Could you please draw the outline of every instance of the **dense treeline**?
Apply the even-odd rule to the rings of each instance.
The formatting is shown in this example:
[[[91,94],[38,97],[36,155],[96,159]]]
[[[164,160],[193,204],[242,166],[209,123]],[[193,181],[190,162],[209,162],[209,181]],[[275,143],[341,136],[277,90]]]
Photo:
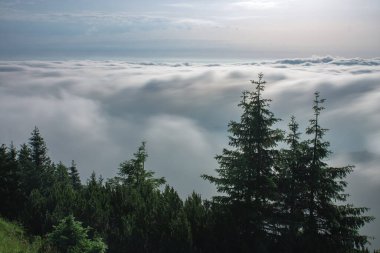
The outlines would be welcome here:
[[[145,162],[148,156],[143,142],[131,159],[121,163],[116,177],[107,180],[92,174],[85,184],[81,183],[78,170],[74,161],[68,166],[60,162],[55,165],[48,156],[46,144],[37,127],[32,132],[28,143],[17,148],[12,145],[0,147],[0,216],[21,222],[30,234],[43,236],[46,242],[42,250],[46,252],[105,252],[108,246],[108,252],[365,252],[369,237],[359,234],[359,229],[374,218],[364,215],[367,209],[346,204],[347,194],[343,193],[346,186],[345,176],[352,170],[353,166],[330,167],[325,161],[330,153],[329,144],[324,138],[326,130],[319,124],[323,101],[316,92],[313,108],[314,114],[306,131],[307,139],[302,141],[296,120],[292,116],[287,133],[273,126],[279,121],[269,109],[270,99],[263,99],[264,82],[260,73],[258,81],[253,81],[254,91],[244,91],[239,105],[242,109],[242,114],[239,122],[229,122],[229,149],[224,149],[221,155],[215,156],[220,166],[217,170],[218,176],[202,175],[205,179],[215,184],[220,195],[208,200],[202,200],[200,194],[192,193],[184,202],[175,190],[165,183],[165,179],[155,177],[153,172],[145,169]],[[280,148],[279,143],[287,143],[287,148]]]

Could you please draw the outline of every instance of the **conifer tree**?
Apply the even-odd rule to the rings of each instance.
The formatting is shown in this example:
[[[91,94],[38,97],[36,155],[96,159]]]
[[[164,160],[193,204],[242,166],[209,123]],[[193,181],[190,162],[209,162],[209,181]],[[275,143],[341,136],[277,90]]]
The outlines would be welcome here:
[[[51,161],[47,153],[48,151],[44,138],[41,135],[39,130],[36,126],[31,133],[31,137],[29,138],[29,142],[30,158],[32,166],[35,187],[39,189],[42,192],[52,186],[54,182],[54,169],[52,165]]]
[[[34,167],[32,163],[31,156],[31,151],[29,147],[25,144],[22,144],[19,150],[17,158],[17,161],[20,172],[20,177],[21,183],[20,181],[22,191],[23,199],[26,200],[29,196],[32,190],[36,188],[37,188],[37,182],[40,182],[39,176],[35,172]]]
[[[264,90],[263,74],[259,74],[259,81],[251,81],[255,86],[254,91],[244,91],[239,105],[243,111],[239,122],[233,121],[229,123],[229,131],[231,135],[229,138],[229,144],[233,149],[224,149],[222,155],[215,156],[220,168],[216,169],[219,177],[204,175],[203,177],[216,185],[218,191],[224,195],[214,197],[214,201],[228,208],[232,213],[236,221],[238,240],[240,251],[251,249],[261,252],[267,251],[267,246],[265,240],[275,232],[272,221],[273,215],[275,211],[273,202],[276,198],[276,189],[274,168],[274,164],[277,154],[276,146],[283,137],[282,131],[274,128],[274,124],[279,121],[269,109],[270,102],[271,100],[263,98],[262,93]]]
[[[10,177],[7,183],[10,185],[9,191],[10,189],[9,200],[10,200],[9,207],[10,213],[9,218],[14,219],[18,218],[18,214],[19,210],[23,208],[23,204],[24,200],[23,196],[21,180],[22,173],[18,165],[17,158],[17,151],[15,147],[12,142],[8,150],[7,158],[8,160],[8,168],[10,172]]]
[[[165,179],[163,177],[159,178],[154,178],[154,172],[145,170],[145,163],[148,156],[145,149],[145,143],[144,141],[138,149],[137,153],[135,153],[133,158],[120,164],[119,173],[118,173],[122,182],[125,184],[133,187],[145,185],[149,185],[155,188],[165,183]]]
[[[13,185],[16,182],[13,182],[12,176],[12,172],[10,169],[9,163],[8,152],[6,145],[2,144],[0,147],[0,204],[1,202],[0,209],[0,214],[6,217],[9,217],[10,213],[9,205],[11,204],[11,197]]]
[[[75,219],[71,214],[60,221],[58,225],[54,227],[53,231],[47,235],[47,245],[44,247],[52,247],[55,251],[53,252],[64,253],[75,253],[79,252],[88,253],[103,253],[107,251],[107,246],[100,237],[89,238],[89,232],[90,228],[88,226],[87,228],[83,227],[81,222],[75,220]]]
[[[289,131],[284,141],[289,145],[288,149],[285,148],[281,150],[279,159],[277,160],[278,180],[277,184],[280,197],[277,202],[279,210],[279,220],[278,220],[281,236],[278,248],[283,252],[297,252],[298,246],[298,237],[303,228],[304,218],[305,203],[307,200],[306,188],[307,178],[307,169],[310,161],[310,157],[307,142],[305,141],[300,141],[299,125],[296,121],[293,115],[289,124]]]
[[[204,205],[200,195],[194,192],[185,200],[184,206],[184,210],[186,214],[191,229],[193,245],[193,250],[196,252],[202,252],[207,246],[208,233],[207,228],[209,220],[207,209]]]
[[[66,216],[73,213],[73,211],[78,204],[76,201],[76,195],[71,183],[69,176],[67,167],[60,161],[55,167],[54,174],[54,183],[46,192],[46,197],[47,201],[50,215],[48,216],[49,220],[49,224],[56,224],[60,220]]]
[[[160,210],[159,220],[161,229],[160,234],[161,235],[160,242],[160,252],[188,252],[192,243],[191,233],[191,229],[184,210],[183,207],[183,203],[178,194],[173,188],[166,185],[166,186],[161,196],[162,198],[159,204],[163,210]]]
[[[90,178],[85,186],[83,186],[83,190],[80,191],[83,202],[80,207],[78,218],[86,224],[90,225],[98,231],[101,235],[105,235],[105,232],[108,228],[108,223],[110,208],[110,204],[111,200],[106,189],[103,184],[103,179],[99,176],[98,178],[95,173],[96,172],[92,172]]]
[[[42,170],[45,168],[43,167],[50,165],[51,161],[47,154],[47,149],[46,144],[43,138],[40,133],[39,128],[35,127],[31,134],[31,136],[29,139],[29,143],[31,150],[31,157],[32,161],[36,167]]]
[[[320,122],[320,113],[324,108],[322,105],[325,100],[320,98],[319,92],[316,92],[313,108],[314,112],[314,118],[310,120],[310,125],[305,132],[312,137],[309,141],[310,157],[311,161],[308,169],[307,178],[307,206],[305,211],[306,217],[304,240],[306,246],[305,250],[309,252],[356,252],[356,250],[363,250],[368,241],[368,237],[359,234],[359,228],[374,218],[363,215],[369,208],[358,207],[348,204],[344,204],[347,200],[348,194],[343,193],[347,183],[344,178],[353,170],[353,166],[335,167],[330,167],[325,161],[331,153],[329,149],[329,143],[323,138],[327,130],[321,127]]]
[[[72,160],[71,165],[69,168],[69,174],[70,180],[72,185],[75,190],[79,190],[81,187],[81,183],[79,173],[77,167],[77,166],[74,160]]]
[[[51,196],[52,188],[57,180],[55,170],[55,166],[48,157],[46,144],[37,127],[35,127],[31,134],[28,145],[22,145],[19,154],[18,160],[23,172],[23,178],[22,182],[25,187],[25,204],[27,207],[22,212],[22,218],[25,224],[33,233],[42,234],[49,230],[53,224],[50,215],[54,209],[54,201],[51,201]]]
[[[22,181],[21,183],[22,176],[21,169],[18,165],[17,156],[17,151],[12,142],[10,147],[6,147],[3,143],[0,148],[0,210],[0,214],[9,219],[15,219],[19,218],[19,211],[23,209],[24,197],[23,192]]]

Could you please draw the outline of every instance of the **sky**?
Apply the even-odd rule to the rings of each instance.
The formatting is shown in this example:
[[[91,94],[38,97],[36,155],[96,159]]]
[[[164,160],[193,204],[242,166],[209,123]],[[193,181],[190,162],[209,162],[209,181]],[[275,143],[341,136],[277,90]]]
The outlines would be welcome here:
[[[295,115],[303,131],[312,115],[313,93],[318,90],[326,100],[326,109],[321,118],[323,126],[330,129],[326,137],[330,141],[333,154],[328,161],[332,165],[356,165],[355,171],[349,175],[347,192],[351,194],[349,201],[358,206],[371,207],[369,214],[378,218],[362,231],[375,237],[372,248],[380,248],[380,203],[378,196],[380,189],[380,14],[380,1],[373,0],[140,0],[0,0],[0,143],[20,145],[27,141],[34,127],[38,126],[48,145],[49,153],[53,160],[69,164],[75,159],[84,182],[93,171],[106,178],[115,176],[120,163],[130,158],[143,140],[147,142],[148,159],[147,168],[164,177],[184,198],[194,190],[207,199],[216,194],[214,186],[200,178],[201,174],[213,174],[218,166],[214,157],[228,146],[227,125],[230,120],[238,120],[241,112],[237,106],[243,89],[251,89],[250,81],[263,71],[268,84],[264,95],[272,99],[271,109],[282,121],[277,125],[285,130],[291,115]]]
[[[65,1],[51,0],[0,0],[0,58],[5,59],[73,59],[148,58],[183,58],[192,59],[196,58],[261,59],[291,57],[308,57],[312,55],[331,55],[347,57],[371,57],[380,55],[380,35],[379,31],[380,15],[380,2],[376,0],[190,0],[128,0],[69,0]]]

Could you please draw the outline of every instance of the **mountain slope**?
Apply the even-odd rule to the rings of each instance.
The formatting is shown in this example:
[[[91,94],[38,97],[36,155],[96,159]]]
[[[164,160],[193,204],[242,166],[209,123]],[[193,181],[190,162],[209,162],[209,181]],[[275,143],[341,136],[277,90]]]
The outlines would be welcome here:
[[[24,231],[21,227],[17,225],[7,221],[0,217],[0,253],[37,253],[38,249],[38,241],[31,244],[25,236]]]

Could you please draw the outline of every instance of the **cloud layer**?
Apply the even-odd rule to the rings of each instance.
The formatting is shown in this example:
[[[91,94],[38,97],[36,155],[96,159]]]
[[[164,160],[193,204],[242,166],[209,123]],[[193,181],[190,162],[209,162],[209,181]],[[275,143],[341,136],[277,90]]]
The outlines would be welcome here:
[[[53,160],[69,164],[72,159],[76,160],[83,178],[88,178],[93,170],[105,177],[111,177],[116,174],[119,162],[129,159],[141,141],[146,141],[149,155],[148,168],[163,176],[184,196],[195,190],[208,197],[215,193],[214,187],[198,177],[204,173],[213,174],[217,165],[213,157],[227,146],[227,125],[230,120],[238,120],[240,113],[237,105],[242,90],[251,88],[250,80],[255,78],[259,72],[263,72],[268,83],[265,95],[273,100],[271,108],[276,116],[284,120],[278,125],[285,129],[291,114],[295,115],[304,130],[312,113],[313,92],[317,90],[327,99],[326,110],[322,116],[322,125],[330,130],[327,137],[331,143],[334,154],[329,162],[340,165],[355,164],[357,169],[350,177],[349,191],[352,195],[352,202],[372,208],[371,214],[380,217],[380,208],[377,195],[380,187],[380,81],[380,59],[344,59],[327,56],[304,59],[287,59],[261,63],[219,63],[215,64],[100,61],[0,61],[0,142],[9,144],[12,140],[17,146],[26,141],[35,124],[39,127],[47,142]],[[365,228],[371,234],[380,237],[379,220]],[[373,246],[380,247],[378,239]]]

